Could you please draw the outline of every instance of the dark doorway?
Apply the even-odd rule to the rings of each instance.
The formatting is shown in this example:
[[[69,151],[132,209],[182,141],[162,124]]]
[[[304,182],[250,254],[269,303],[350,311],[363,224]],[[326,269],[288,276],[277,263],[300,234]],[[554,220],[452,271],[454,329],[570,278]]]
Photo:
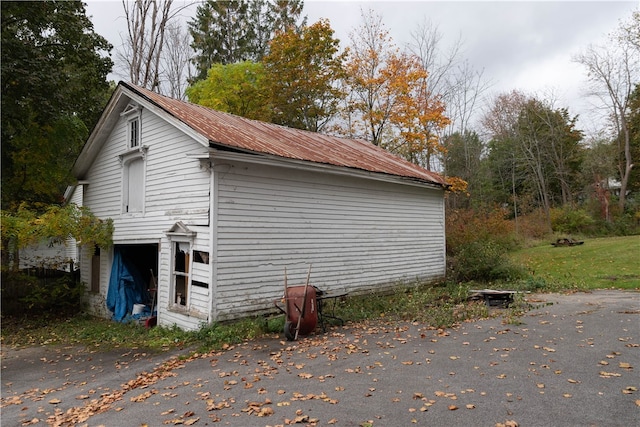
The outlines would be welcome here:
[[[120,322],[125,322],[130,320],[132,316],[142,314],[138,311],[134,312],[134,308],[142,306],[142,313],[146,310],[153,315],[157,297],[156,280],[158,268],[158,244],[126,244],[114,246],[114,257],[110,276],[106,302],[107,309],[113,313],[113,319]]]
[[[143,278],[146,285],[150,288],[152,287],[152,279],[151,272],[153,272],[153,277],[155,277],[157,283],[158,261],[158,244],[121,244],[115,246],[120,252],[124,261],[135,268]]]

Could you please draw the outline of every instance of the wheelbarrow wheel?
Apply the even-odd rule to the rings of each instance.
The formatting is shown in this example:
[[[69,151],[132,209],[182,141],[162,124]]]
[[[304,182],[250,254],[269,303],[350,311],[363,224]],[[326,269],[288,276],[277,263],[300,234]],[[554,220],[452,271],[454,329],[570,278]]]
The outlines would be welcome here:
[[[287,320],[285,323],[284,328],[284,332],[285,336],[288,341],[295,341],[296,324],[293,322]]]

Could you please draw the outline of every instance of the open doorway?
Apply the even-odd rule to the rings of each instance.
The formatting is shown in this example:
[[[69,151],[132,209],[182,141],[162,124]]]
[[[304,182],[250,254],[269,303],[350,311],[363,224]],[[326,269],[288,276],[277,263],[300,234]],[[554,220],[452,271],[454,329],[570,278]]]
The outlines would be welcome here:
[[[117,244],[114,249],[120,251],[122,257],[127,263],[131,265],[139,272],[148,288],[150,288],[152,283],[152,271],[153,273],[153,277],[157,279],[158,265],[158,244]]]
[[[153,315],[157,301],[158,244],[115,244],[114,249],[114,254],[107,296],[107,307],[113,314],[114,321],[124,322],[138,314],[140,310],[144,310],[148,315]]]

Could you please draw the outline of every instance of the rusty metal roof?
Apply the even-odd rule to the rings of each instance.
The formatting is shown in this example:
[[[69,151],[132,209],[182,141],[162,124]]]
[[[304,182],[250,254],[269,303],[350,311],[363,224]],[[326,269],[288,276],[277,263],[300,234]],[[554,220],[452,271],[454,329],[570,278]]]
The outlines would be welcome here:
[[[213,143],[252,152],[269,154],[285,158],[331,165],[409,178],[427,183],[446,186],[446,180],[438,174],[427,170],[394,155],[381,148],[362,140],[342,138],[253,120],[217,111],[198,105],[160,95],[151,91],[128,83],[120,82],[120,84],[154,104],[207,138]]]

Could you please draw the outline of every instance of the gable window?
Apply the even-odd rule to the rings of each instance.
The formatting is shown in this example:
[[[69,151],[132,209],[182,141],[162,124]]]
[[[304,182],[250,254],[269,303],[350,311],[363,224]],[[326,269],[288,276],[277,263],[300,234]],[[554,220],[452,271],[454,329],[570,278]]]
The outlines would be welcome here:
[[[140,146],[140,119],[136,116],[128,121],[128,134],[129,148],[136,148]]]
[[[141,108],[140,106],[132,103],[127,105],[120,115],[126,119],[127,131],[127,149],[134,149],[141,146],[141,128],[140,124]]]

